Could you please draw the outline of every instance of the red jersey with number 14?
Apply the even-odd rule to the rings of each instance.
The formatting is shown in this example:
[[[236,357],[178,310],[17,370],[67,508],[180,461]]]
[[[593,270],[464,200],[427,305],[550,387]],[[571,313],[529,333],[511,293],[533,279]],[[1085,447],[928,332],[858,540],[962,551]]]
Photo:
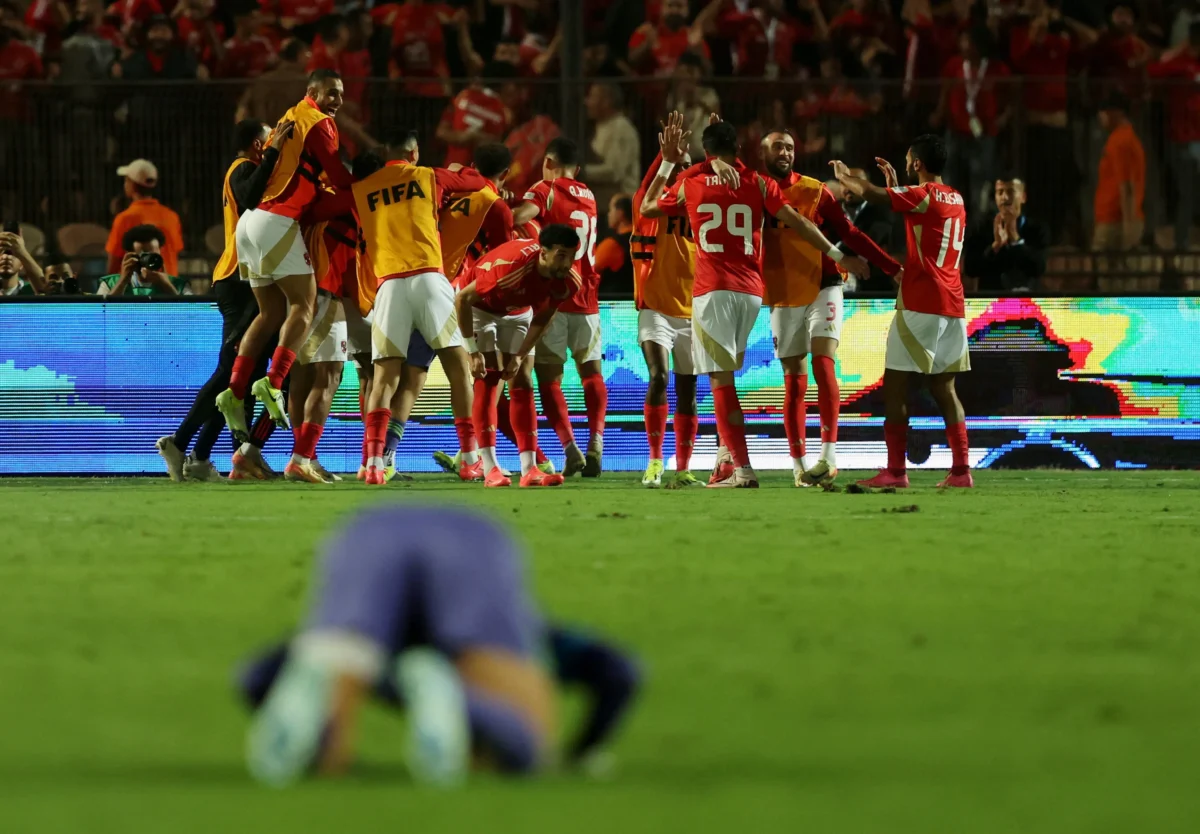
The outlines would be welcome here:
[[[544,229],[548,224],[566,224],[576,229],[580,242],[575,268],[582,278],[582,286],[577,294],[559,307],[559,312],[581,314],[598,314],[598,289],[600,277],[594,268],[594,251],[597,233],[597,211],[594,197],[589,187],[578,181],[561,177],[551,182],[542,181],[534,185],[524,196],[524,201],[535,205],[540,212],[535,216],[539,226]]]
[[[774,216],[787,205],[776,182],[752,171],[739,161],[735,163],[741,182],[736,190],[722,184],[707,161],[688,169],[658,201],[658,207],[668,215],[687,214],[693,233],[697,257],[693,296],[698,297],[716,290],[726,290],[762,297],[764,290],[761,257],[761,232],[766,214]]]
[[[897,309],[957,318],[966,317],[960,269],[966,224],[966,214],[963,196],[947,184],[929,183],[921,186],[888,188],[893,210],[904,215],[907,241],[907,254],[897,305]]]
[[[519,314],[530,308],[537,310],[549,302],[560,310],[578,291],[582,281],[574,268],[565,279],[547,279],[538,272],[537,266],[541,247],[536,241],[517,239],[504,244],[486,253],[472,270],[470,277],[482,299],[475,305],[480,309],[501,316]]]

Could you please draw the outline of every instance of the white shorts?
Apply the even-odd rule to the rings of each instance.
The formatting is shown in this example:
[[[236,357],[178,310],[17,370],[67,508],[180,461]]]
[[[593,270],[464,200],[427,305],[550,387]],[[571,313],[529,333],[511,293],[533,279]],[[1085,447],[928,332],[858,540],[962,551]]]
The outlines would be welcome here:
[[[897,310],[888,333],[885,363],[887,369],[925,374],[956,373],[970,370],[966,319],[902,310]]]
[[[565,364],[568,349],[576,362],[581,363],[601,360],[603,356],[603,348],[599,314],[592,314],[560,313],[555,314],[536,346],[538,358]]]
[[[371,315],[370,311],[364,318],[360,313],[357,301],[351,298],[342,298],[342,304],[346,323],[348,347],[347,351],[349,356],[353,357],[371,353]]]
[[[814,302],[802,307],[776,307],[771,309],[770,319],[776,358],[785,358],[805,355],[811,352],[811,338],[829,338],[840,341],[840,334],[843,318],[843,290],[840,285],[821,290]]]
[[[340,300],[325,293],[318,293],[316,301],[316,309],[309,329],[301,348],[297,353],[296,362],[302,365],[324,362],[345,362],[347,358],[347,324]]]
[[[235,233],[240,275],[254,287],[268,286],[281,278],[293,275],[313,275],[313,269],[298,221],[290,218],[255,209],[245,212],[239,219]]]
[[[725,290],[715,290],[693,298],[693,360],[696,374],[735,371],[741,369],[745,351],[761,305],[761,298],[754,295]]]
[[[690,319],[679,318],[666,315],[653,310],[643,309],[638,313],[638,345],[648,342],[664,346],[671,354],[674,373],[682,375],[694,375],[692,323]]]
[[[463,345],[455,308],[455,293],[449,281],[439,272],[426,272],[403,278],[395,278],[383,282],[377,293],[372,314],[372,359],[406,358],[408,345],[414,330],[418,332],[434,351]]]
[[[533,314],[531,310],[516,315],[502,316],[473,307],[473,321],[476,343],[480,351],[485,354],[499,352],[503,354],[514,355],[518,353],[528,333]]]

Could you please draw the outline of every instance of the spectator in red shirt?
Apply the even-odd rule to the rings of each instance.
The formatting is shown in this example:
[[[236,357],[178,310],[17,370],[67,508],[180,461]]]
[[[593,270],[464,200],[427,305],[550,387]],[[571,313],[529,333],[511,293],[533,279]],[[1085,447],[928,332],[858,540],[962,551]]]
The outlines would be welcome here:
[[[545,153],[550,142],[562,134],[559,127],[550,116],[544,113],[538,113],[529,120],[513,129],[504,142],[512,154],[512,162],[508,176],[505,181],[506,186],[513,194],[522,195],[541,178]]]
[[[258,33],[259,23],[259,13],[252,7],[242,7],[233,13],[234,33],[223,45],[222,55],[217,67],[216,77],[227,78],[255,78],[262,74],[276,59],[275,50],[270,40]]]
[[[954,3],[949,14],[934,16],[930,0],[905,0],[902,15],[906,28],[905,34],[906,44],[903,93],[906,100],[928,102],[932,106],[938,94],[938,87],[924,82],[939,78],[947,62],[957,53],[959,35],[970,28],[971,1]]]
[[[31,34],[31,43],[42,55],[53,56],[58,55],[66,27],[72,22],[73,10],[70,4],[61,0],[33,0],[26,10],[24,21]]]
[[[4,185],[0,187],[0,210],[5,218],[31,217],[45,190],[40,180],[42,165],[31,162],[30,154],[40,147],[30,100],[22,90],[20,82],[38,80],[44,77],[43,64],[35,49],[17,38],[9,22],[21,23],[19,15],[6,5],[0,7],[0,167],[5,172]]]
[[[180,0],[173,13],[179,41],[196,56],[199,63],[210,74],[215,72],[223,47],[225,33],[224,24],[214,18],[215,0]]]
[[[444,113],[436,131],[437,138],[448,146],[444,165],[459,164],[464,166],[471,165],[476,145],[503,140],[513,120],[512,111],[507,102],[519,93],[515,88],[516,69],[508,64],[494,62],[484,67],[483,76],[488,82],[499,81],[500,92],[485,85],[483,81],[477,81],[456,96]]]
[[[335,0],[258,0],[262,11],[273,18],[284,32],[294,32],[299,26],[301,30],[315,26],[322,18],[335,12]]]
[[[123,33],[128,37],[149,20],[152,16],[164,14],[165,10],[160,0],[117,0],[108,7],[108,16],[120,19]]]
[[[1104,98],[1115,94],[1136,101],[1141,92],[1144,70],[1153,56],[1150,46],[1136,34],[1137,12],[1132,0],[1119,0],[1111,6],[1108,26],[1093,46],[1088,69],[1090,76],[1100,82],[1091,90],[1094,95]]]
[[[867,39],[883,35],[883,18],[878,9],[876,0],[850,0],[847,8],[830,21],[829,27],[833,36],[844,41],[857,37]]]
[[[1175,249],[1184,250],[1190,248],[1190,234],[1195,208],[1194,192],[1200,187],[1200,23],[1192,22],[1188,30],[1188,41],[1163,53],[1160,60],[1148,66],[1148,76],[1161,82],[1156,93],[1166,101],[1168,178],[1174,185],[1177,197],[1175,217]]]
[[[804,0],[802,4],[813,20],[813,28],[803,27],[787,14],[784,0],[759,0],[744,9],[730,0],[714,0],[698,15],[695,24],[707,36],[733,40],[734,72],[739,76],[773,79],[791,76],[795,67],[794,56],[797,45],[827,38],[828,31],[823,14],[816,0]]]
[[[706,62],[712,58],[707,45],[703,40],[703,33],[688,24],[689,9],[687,0],[663,0],[661,20],[657,25],[647,22],[638,28],[630,39],[628,47],[628,59],[631,66],[637,71],[657,76],[666,76],[671,74],[680,55],[691,50],[702,56]]]
[[[389,75],[393,78],[406,78],[405,90],[408,94],[435,98],[449,97],[451,90],[448,81],[450,73],[446,57],[446,45],[443,27],[456,23],[456,11],[447,4],[422,0],[408,0],[393,12],[392,58]]]
[[[996,82],[1010,75],[1007,65],[992,57],[990,32],[980,27],[963,33],[959,38],[960,55],[948,61],[943,70],[943,86],[940,103],[930,122],[935,127],[945,124],[948,156],[946,180],[964,196],[968,210],[986,211],[990,204],[992,185],[995,175],[996,136],[1009,118],[1008,106],[1001,106],[1000,99],[1003,92]]]

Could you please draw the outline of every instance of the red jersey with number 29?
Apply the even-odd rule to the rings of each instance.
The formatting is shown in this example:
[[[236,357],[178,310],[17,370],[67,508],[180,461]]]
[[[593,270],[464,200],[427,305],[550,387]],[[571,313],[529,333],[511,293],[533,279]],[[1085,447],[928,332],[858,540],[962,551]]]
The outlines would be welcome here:
[[[551,224],[566,224],[576,229],[580,243],[575,266],[582,279],[582,285],[574,298],[560,305],[559,313],[598,314],[598,289],[600,277],[594,268],[594,251],[597,234],[597,209],[593,194],[588,186],[576,180],[561,177],[552,181],[542,181],[534,185],[524,196],[524,201],[534,205],[539,209],[536,219],[542,229]]]
[[[965,310],[960,268],[966,227],[965,201],[959,192],[945,184],[929,183],[921,186],[888,188],[893,210],[904,215],[907,241],[907,254],[897,305],[897,309],[956,318],[965,318]]]
[[[658,207],[668,215],[687,215],[693,231],[697,257],[693,296],[698,297],[715,290],[727,290],[761,297],[765,292],[761,264],[761,231],[766,214],[774,216],[787,205],[776,182],[755,173],[738,161],[735,165],[741,177],[737,190],[721,184],[708,162],[688,169],[658,201]]]

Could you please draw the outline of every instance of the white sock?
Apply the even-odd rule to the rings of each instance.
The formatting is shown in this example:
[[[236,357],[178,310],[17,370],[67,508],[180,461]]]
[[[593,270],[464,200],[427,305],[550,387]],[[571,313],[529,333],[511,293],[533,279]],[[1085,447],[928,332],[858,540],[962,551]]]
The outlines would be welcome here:
[[[737,474],[745,478],[756,479],[756,474],[751,466],[747,466],[743,467],[739,467],[735,470]]]
[[[484,468],[485,472],[490,472],[492,468],[500,468],[495,453],[495,447],[480,447],[479,454],[484,463]]]
[[[244,442],[239,448],[238,453],[244,456],[251,454],[251,453],[254,448],[252,444],[248,442]]]
[[[836,467],[836,443],[832,442],[823,442],[822,445],[821,459],[832,467]]]
[[[536,451],[520,451],[521,469],[521,474],[524,475],[532,469],[536,467]]]
[[[471,466],[479,460],[479,453],[476,449],[471,451],[463,451],[462,454],[461,462]]]
[[[383,458],[379,456],[373,456],[368,458],[367,464],[368,468],[373,467],[378,470],[382,470],[385,468]]]
[[[718,447],[717,458],[718,463],[722,463],[731,462],[731,457],[726,446],[722,445]]]
[[[807,455],[797,458],[792,458],[793,473],[796,475],[801,474],[810,468]]]
[[[291,456],[291,462],[298,465],[302,465],[310,462],[310,459],[299,455],[294,452]]]

